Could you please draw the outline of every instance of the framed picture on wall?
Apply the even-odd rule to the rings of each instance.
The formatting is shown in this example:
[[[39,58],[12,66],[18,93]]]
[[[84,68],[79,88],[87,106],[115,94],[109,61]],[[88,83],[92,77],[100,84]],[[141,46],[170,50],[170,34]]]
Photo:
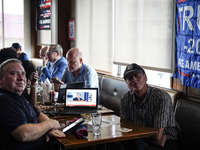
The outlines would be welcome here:
[[[68,28],[69,36],[68,36],[70,41],[75,41],[75,19],[70,19],[68,22]]]
[[[37,3],[37,29],[40,30],[51,30],[51,12],[52,14],[51,9],[51,0],[46,1],[42,0],[38,0]]]

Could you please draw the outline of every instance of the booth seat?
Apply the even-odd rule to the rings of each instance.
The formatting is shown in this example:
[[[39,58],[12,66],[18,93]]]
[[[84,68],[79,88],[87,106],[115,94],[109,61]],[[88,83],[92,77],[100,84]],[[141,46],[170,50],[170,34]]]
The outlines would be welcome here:
[[[179,125],[180,125],[181,131],[178,137],[178,139],[180,150],[200,150],[200,102],[184,99],[179,99],[176,104],[175,111],[175,117]]]
[[[36,58],[30,58],[30,60],[34,65],[37,69],[37,66],[41,66],[42,64],[42,59]]]
[[[127,86],[127,85],[123,79],[111,76],[112,75],[97,75],[99,76],[99,80],[100,98],[100,104],[101,104],[107,108],[113,110],[115,114],[119,116],[120,112],[120,102],[121,98],[129,89]],[[173,108],[175,108],[175,104],[178,99],[179,99],[180,95],[183,92],[168,89],[157,87],[158,88],[167,92],[171,96]],[[151,86],[153,85],[148,85]]]

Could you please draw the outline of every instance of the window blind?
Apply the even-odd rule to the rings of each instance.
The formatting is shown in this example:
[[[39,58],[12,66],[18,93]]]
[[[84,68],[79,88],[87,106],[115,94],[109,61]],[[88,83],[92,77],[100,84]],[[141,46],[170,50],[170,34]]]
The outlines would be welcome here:
[[[83,0],[85,1],[76,0],[76,45],[83,53],[83,61],[87,64],[92,66],[96,69],[112,72],[113,64],[124,65],[132,63],[136,63],[147,69],[169,72],[174,72],[174,66],[175,52],[174,48],[175,36],[174,32],[175,26],[175,0]]]
[[[174,72],[174,60],[175,56],[174,47],[174,13],[174,0],[115,0],[115,26],[114,57],[114,64],[122,64],[136,63],[142,66],[147,69],[169,72]]]
[[[76,0],[76,37],[77,35],[76,42],[76,47],[77,47],[82,51],[83,55],[83,62],[95,68],[96,69],[102,70],[110,72],[112,71],[112,58],[113,56],[112,45],[112,1],[110,0],[94,0],[96,1],[90,0]]]

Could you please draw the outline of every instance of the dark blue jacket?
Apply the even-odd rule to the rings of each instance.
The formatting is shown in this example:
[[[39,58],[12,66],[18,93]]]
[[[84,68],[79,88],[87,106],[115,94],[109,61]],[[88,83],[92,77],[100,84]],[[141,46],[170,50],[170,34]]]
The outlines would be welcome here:
[[[18,60],[22,61],[23,60],[29,60],[29,59],[28,55],[23,52],[18,59]]]

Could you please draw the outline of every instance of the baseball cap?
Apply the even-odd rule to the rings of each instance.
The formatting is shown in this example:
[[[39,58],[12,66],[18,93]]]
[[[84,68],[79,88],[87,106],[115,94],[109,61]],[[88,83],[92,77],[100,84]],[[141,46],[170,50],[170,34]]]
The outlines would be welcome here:
[[[133,64],[128,65],[125,70],[124,73],[123,79],[124,78],[125,80],[126,75],[132,72],[141,72],[145,73],[144,69],[141,68],[143,67],[141,67],[135,63],[131,63]]]
[[[11,47],[15,48],[16,49],[20,48],[21,50],[21,45],[18,43],[13,43]]]

